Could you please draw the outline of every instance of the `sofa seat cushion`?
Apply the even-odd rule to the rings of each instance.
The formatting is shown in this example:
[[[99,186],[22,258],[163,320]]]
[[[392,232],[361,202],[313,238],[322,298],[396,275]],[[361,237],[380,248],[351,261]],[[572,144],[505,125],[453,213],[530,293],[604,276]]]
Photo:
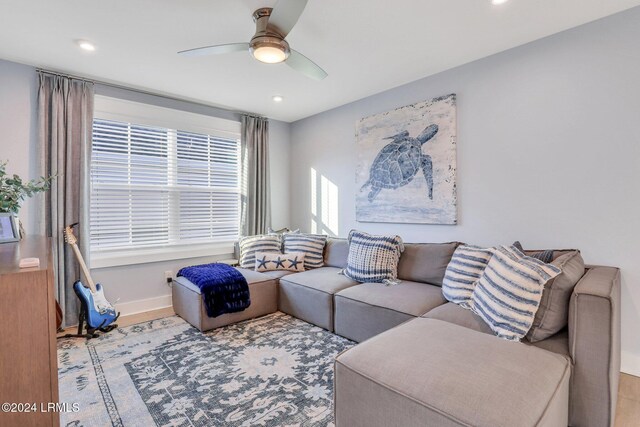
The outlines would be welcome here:
[[[237,267],[236,269],[243,275],[249,284],[267,281],[273,280],[273,278],[268,275],[264,273],[258,272],[252,269]]]
[[[279,282],[278,306],[281,311],[331,331],[334,331],[334,294],[346,288],[358,285],[358,283],[340,274],[341,269],[333,267],[322,267],[320,268],[292,274],[282,277]]]
[[[300,273],[295,273],[282,278],[281,281],[284,281],[309,288],[332,295],[344,289],[358,284],[358,282],[348,278],[340,273],[342,269],[333,267],[324,267],[310,270]]]
[[[565,329],[552,336],[543,340],[532,343],[526,340],[522,341],[524,344],[539,348],[556,353],[565,357],[573,363],[569,350],[568,330]]]
[[[418,316],[445,302],[439,287],[418,282],[402,281],[399,285],[387,286],[377,283],[367,283],[343,290],[335,295],[335,333],[357,342],[361,342]]]
[[[403,281],[397,285],[387,286],[380,283],[366,283],[340,291],[336,296],[353,300],[374,306],[385,308],[417,317],[434,308],[446,302],[439,287],[418,282]]]
[[[470,310],[451,302],[449,302],[431,310],[421,317],[440,320],[468,328],[478,332],[494,335],[492,329],[483,321],[481,317],[474,313]]]
[[[417,318],[373,338],[340,354],[335,362],[335,403],[336,425],[355,427],[400,425],[406,427],[431,425],[436,426],[464,426],[493,427],[568,426],[568,398],[570,367],[568,360],[560,355],[520,343],[508,341],[436,319]]]
[[[475,313],[456,304],[449,302],[437,307],[420,317],[434,319],[443,321],[464,327],[479,332],[494,335],[494,333],[488,325]],[[568,335],[566,329],[544,340],[533,343],[523,340],[524,344],[544,349],[564,356],[570,359],[568,345]]]
[[[273,279],[279,279],[283,277],[294,273],[293,271],[279,270],[273,270],[271,271],[267,271],[260,273]]]

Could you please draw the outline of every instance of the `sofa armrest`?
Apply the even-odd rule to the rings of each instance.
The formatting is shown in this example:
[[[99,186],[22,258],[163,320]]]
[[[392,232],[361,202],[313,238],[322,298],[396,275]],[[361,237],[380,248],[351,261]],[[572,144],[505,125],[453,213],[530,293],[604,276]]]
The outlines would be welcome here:
[[[590,267],[574,289],[570,302],[569,319],[569,348],[574,366],[571,381],[570,426],[613,426],[617,399],[620,365],[620,271],[616,267]]]

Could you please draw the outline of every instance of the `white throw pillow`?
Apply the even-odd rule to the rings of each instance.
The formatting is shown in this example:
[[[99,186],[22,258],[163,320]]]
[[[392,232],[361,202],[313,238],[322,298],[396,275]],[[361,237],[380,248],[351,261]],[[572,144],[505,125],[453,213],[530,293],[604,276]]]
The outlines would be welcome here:
[[[527,256],[513,246],[500,246],[494,249],[493,254],[473,292],[473,301],[472,308],[491,328],[499,337],[509,340],[520,341],[527,333],[531,327],[543,293],[545,283],[560,274],[561,270],[555,266]]]
[[[295,252],[284,254],[268,252],[256,252],[255,261],[255,271],[261,272],[268,271],[286,271],[301,272],[305,271],[304,266],[305,253],[301,252]]]

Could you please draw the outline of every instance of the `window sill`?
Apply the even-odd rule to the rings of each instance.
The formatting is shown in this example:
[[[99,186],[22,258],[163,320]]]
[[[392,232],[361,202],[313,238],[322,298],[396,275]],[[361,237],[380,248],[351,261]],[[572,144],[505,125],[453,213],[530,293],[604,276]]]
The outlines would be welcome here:
[[[119,266],[142,264],[183,259],[212,256],[227,256],[231,257],[234,252],[234,242],[219,243],[185,245],[156,248],[133,250],[121,250],[95,253],[91,253],[90,264],[90,269],[98,269]]]

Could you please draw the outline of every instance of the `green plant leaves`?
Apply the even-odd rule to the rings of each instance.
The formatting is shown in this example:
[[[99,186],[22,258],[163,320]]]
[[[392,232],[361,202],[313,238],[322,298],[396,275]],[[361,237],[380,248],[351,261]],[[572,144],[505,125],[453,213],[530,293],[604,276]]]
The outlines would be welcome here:
[[[0,212],[17,214],[20,208],[21,203],[27,198],[31,197],[37,193],[46,191],[50,188],[50,184],[53,177],[41,177],[37,180],[32,180],[24,182],[21,177],[15,174],[11,176],[7,176],[6,169],[7,162],[0,162]]]

